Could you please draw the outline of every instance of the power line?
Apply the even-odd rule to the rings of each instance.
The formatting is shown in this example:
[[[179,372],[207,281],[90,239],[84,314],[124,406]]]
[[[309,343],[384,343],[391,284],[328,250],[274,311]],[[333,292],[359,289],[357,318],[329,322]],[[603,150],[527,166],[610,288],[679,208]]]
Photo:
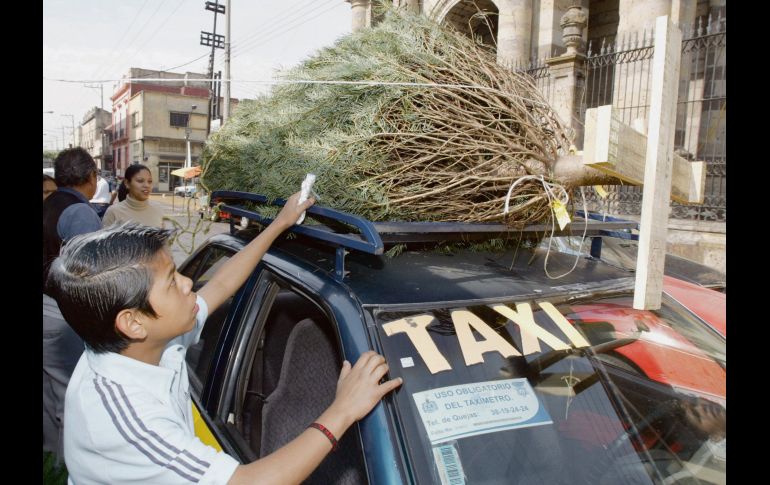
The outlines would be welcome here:
[[[118,41],[112,49],[112,52],[116,51],[119,46],[133,26],[142,11],[149,1],[150,0],[145,0],[144,4],[138,9],[135,15],[129,24],[128,28],[125,30]],[[99,69],[104,69],[104,65],[100,65],[94,70],[93,77],[97,77],[97,74],[102,71]]]
[[[168,0],[163,0],[147,19],[139,30],[137,31],[135,36],[128,42],[126,44],[117,56],[115,56],[116,61],[109,64],[101,71],[106,73],[116,65],[121,62],[123,57],[126,52],[131,46],[139,37],[139,36],[155,17],[159,10],[165,5]]]
[[[206,57],[209,56],[208,51],[202,55],[192,60],[179,65],[173,67],[160,70],[155,70],[153,74],[150,74],[139,76],[139,78],[143,78],[151,76],[156,72],[158,73],[163,72],[167,72],[186,66]]]
[[[319,17],[319,16],[340,6],[339,2],[333,2],[333,4],[324,10],[321,11],[312,16],[305,18],[308,15],[318,10],[318,6],[295,19],[291,20],[289,24],[277,25],[273,28],[269,29],[261,34],[260,36],[253,39],[246,44],[238,46],[232,56],[234,58],[261,45],[290,31],[306,23]],[[276,30],[285,27],[283,30],[276,32]],[[323,3],[320,7],[326,6]],[[298,21],[302,22],[296,23]]]
[[[275,25],[277,21],[280,22],[286,21],[286,18],[300,12],[310,6],[317,3],[317,0],[308,0],[306,3],[300,6],[296,6],[281,12],[267,20],[253,30],[253,32],[239,39],[233,41],[233,46],[247,43],[248,40],[256,36],[259,36],[265,27]],[[293,13],[286,13],[290,11]]]
[[[127,63],[130,69],[130,63],[148,42],[153,39],[158,32],[168,21],[172,17],[185,1],[186,0],[181,0],[177,5],[165,19],[160,23],[156,29],[145,41],[141,46],[136,49],[136,51]]]
[[[266,36],[277,37],[270,35],[276,31],[290,25],[295,21],[304,19],[307,15],[329,4],[311,2],[294,10],[292,14],[273,17],[271,21],[281,17],[281,20],[277,22],[268,21],[260,26],[251,34],[239,41],[233,43],[231,53],[231,59],[236,56],[251,49],[249,45],[262,40]],[[219,61],[218,66],[219,68],[224,61]],[[310,18],[317,18],[317,15]],[[265,26],[270,26],[265,30]]]
[[[156,9],[147,19],[142,26],[136,33],[136,35],[113,57],[116,60],[97,70],[93,76],[96,77],[108,73],[115,65],[116,67],[129,47],[139,36],[149,24],[150,20],[154,18],[157,13],[167,0],[161,1]],[[147,0],[145,2],[136,14],[129,27],[125,32],[121,40],[122,41],[128,33],[133,24],[148,2]],[[78,99],[78,105],[82,102],[84,94],[83,92]],[[116,49],[119,45],[119,42],[116,46]]]

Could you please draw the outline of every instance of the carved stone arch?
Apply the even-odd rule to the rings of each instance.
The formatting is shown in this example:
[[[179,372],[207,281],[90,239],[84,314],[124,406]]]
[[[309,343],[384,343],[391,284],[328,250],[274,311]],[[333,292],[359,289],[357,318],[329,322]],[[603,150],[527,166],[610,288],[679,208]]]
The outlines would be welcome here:
[[[451,25],[461,32],[469,36],[473,35],[481,38],[484,44],[494,50],[496,45],[498,31],[500,6],[501,0],[439,0],[428,13],[429,17],[443,25]],[[492,13],[486,20],[478,18],[471,20],[471,16],[475,13],[477,5],[482,11],[487,11]]]
[[[459,3],[461,3],[466,0],[438,0],[434,5],[430,12],[428,12],[428,17],[434,20],[440,24],[443,24],[447,14]],[[499,11],[500,9],[500,0],[489,0]]]

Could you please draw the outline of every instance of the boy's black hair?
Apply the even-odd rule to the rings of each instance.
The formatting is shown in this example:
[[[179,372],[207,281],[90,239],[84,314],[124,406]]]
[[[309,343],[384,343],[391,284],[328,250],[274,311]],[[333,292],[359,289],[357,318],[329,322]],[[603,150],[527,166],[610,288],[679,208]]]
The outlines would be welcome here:
[[[115,328],[115,320],[120,311],[133,308],[153,317],[158,317],[149,301],[153,274],[148,265],[159,251],[163,250],[173,231],[140,225],[132,222],[115,224],[101,230],[74,237],[63,246],[59,257],[53,261],[47,282],[50,293],[57,302],[64,318],[89,347],[96,352],[121,352],[131,341]]]

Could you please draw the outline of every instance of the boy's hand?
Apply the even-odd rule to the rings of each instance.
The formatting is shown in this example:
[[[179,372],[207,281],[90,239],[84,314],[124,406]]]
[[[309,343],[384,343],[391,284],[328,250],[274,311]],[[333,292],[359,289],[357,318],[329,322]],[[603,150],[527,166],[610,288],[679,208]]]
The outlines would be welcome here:
[[[367,415],[371,410],[382,398],[386,394],[402,384],[402,378],[392,379],[381,384],[378,383],[388,371],[388,366],[382,356],[372,351],[368,351],[361,356],[353,367],[347,360],[343,364],[337,386],[336,396],[332,407],[336,408],[348,418],[351,424]]]
[[[297,221],[301,214],[315,203],[315,199],[311,197],[301,204],[297,204],[301,192],[298,191],[289,198],[284,206],[275,219],[273,223],[279,225],[282,229],[286,229],[292,226]]]

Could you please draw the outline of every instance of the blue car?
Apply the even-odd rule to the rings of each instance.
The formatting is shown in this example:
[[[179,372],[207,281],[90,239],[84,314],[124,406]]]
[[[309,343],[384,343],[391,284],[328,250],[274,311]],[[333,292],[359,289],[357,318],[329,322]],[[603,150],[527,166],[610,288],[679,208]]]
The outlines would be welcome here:
[[[364,351],[374,350],[386,356],[392,377],[402,376],[405,382],[343,436],[337,451],[330,453],[305,484],[539,484],[724,483],[726,464],[725,336],[665,292],[660,311],[633,310],[633,274],[592,256],[550,251],[547,272],[557,276],[577,266],[561,279],[550,279],[544,271],[545,249],[533,243],[501,251],[435,249],[453,241],[481,241],[503,237],[525,238],[544,231],[539,225],[514,232],[503,225],[420,223],[376,223],[316,205],[307,212],[310,220],[275,242],[239,292],[209,317],[199,341],[187,353],[198,437],[246,463],[273,452],[301,433],[333,401],[338,373],[344,358],[354,363]],[[199,289],[224,262],[244,247],[269,220],[246,208],[246,203],[266,203],[265,197],[233,192],[211,194],[231,216],[231,233],[212,237],[179,268]],[[632,223],[593,221],[587,231],[591,239],[629,232]],[[701,299],[724,305],[724,295],[702,287]],[[236,225],[238,217],[257,222],[243,229]]]

